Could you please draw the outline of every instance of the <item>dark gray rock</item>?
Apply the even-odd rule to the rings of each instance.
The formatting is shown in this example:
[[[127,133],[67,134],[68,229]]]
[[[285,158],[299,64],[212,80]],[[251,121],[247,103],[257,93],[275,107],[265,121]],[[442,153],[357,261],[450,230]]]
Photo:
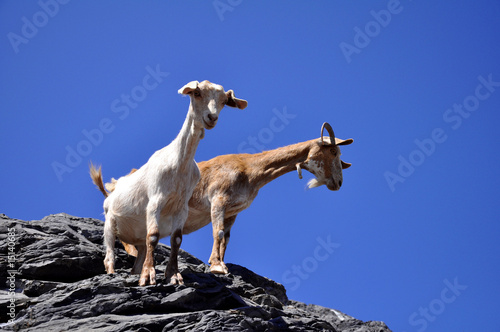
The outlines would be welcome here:
[[[186,285],[170,285],[163,275],[170,252],[170,247],[160,244],[155,251],[157,282],[155,286],[138,287],[138,276],[128,274],[135,258],[127,255],[123,249],[117,249],[116,275],[106,275],[103,267],[104,249],[102,242],[103,222],[95,219],[74,217],[64,214],[56,214],[37,221],[25,221],[12,219],[0,214],[0,280],[3,286],[0,291],[0,327],[5,330],[46,331],[282,331],[342,331],[375,332],[390,331],[383,322],[362,322],[336,310],[289,300],[284,287],[239,265],[228,264],[229,275],[214,275],[209,272],[209,267],[200,260],[181,250],[179,260],[179,266]],[[15,299],[15,309],[10,302]],[[121,248],[121,244],[117,241],[117,248]]]

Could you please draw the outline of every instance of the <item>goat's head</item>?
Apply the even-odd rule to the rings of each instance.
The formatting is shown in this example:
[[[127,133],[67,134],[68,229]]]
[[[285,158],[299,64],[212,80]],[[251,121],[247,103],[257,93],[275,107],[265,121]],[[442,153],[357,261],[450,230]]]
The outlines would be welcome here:
[[[197,122],[206,129],[211,129],[215,127],[220,112],[225,105],[242,109],[247,108],[247,101],[240,99],[234,97],[234,92],[231,90],[225,92],[222,86],[210,82],[206,80],[202,82],[194,81],[187,84],[178,91],[180,94],[189,95],[191,99],[191,105],[196,117]]]
[[[305,161],[297,164],[297,170],[301,179],[301,169],[303,168],[309,171],[315,175],[315,178],[308,182],[308,187],[313,188],[325,184],[329,190],[339,190],[342,184],[343,179],[342,170],[351,166],[351,164],[345,162],[340,159],[341,153],[339,146],[351,144],[354,140],[352,139],[343,140],[335,137],[332,127],[326,121],[321,128],[321,135],[320,139],[315,141]],[[324,137],[323,134],[324,129],[326,129],[330,137]]]

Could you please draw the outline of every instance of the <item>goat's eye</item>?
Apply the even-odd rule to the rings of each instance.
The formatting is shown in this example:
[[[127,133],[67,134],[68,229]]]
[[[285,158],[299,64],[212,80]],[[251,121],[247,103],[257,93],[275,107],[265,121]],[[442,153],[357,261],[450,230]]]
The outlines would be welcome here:
[[[200,97],[201,95],[199,91],[197,90],[194,91],[194,96],[196,97]]]
[[[332,155],[336,156],[337,154],[337,150],[333,148],[331,150]]]

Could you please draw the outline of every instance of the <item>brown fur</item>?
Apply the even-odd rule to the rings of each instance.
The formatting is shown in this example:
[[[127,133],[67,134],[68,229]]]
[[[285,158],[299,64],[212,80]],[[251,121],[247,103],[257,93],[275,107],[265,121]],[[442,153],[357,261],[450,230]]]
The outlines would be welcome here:
[[[296,170],[296,165],[300,164],[302,168],[317,173],[314,163],[321,165],[321,170],[328,178],[332,177],[333,172],[331,166],[334,160],[339,160],[338,168],[346,168],[347,163],[340,163],[340,149],[336,146],[322,145],[318,139],[308,141],[295,144],[273,150],[255,154],[243,154],[218,156],[208,161],[198,163],[201,173],[201,177],[189,202],[190,212],[183,230],[184,234],[197,230],[212,222],[214,243],[209,261],[211,265],[211,271],[215,273],[225,273],[229,272],[223,261],[230,235],[230,230],[235,221],[237,214],[249,207],[263,186],[282,175]],[[329,189],[337,190],[340,186],[329,185]],[[334,154],[332,149],[336,149]],[[220,234],[224,235],[220,239]]]

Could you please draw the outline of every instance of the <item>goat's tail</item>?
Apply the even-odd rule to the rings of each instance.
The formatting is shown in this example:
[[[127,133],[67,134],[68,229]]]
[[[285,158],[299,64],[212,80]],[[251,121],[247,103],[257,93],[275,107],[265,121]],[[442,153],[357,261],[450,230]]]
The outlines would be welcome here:
[[[89,168],[90,172],[90,176],[93,182],[97,187],[103,194],[106,198],[110,194],[106,191],[102,178],[102,172],[101,167],[100,165],[97,169],[96,166],[91,162],[90,161]]]
[[[132,256],[137,257],[138,253],[138,252],[134,245],[128,244],[122,241],[121,242],[124,247],[124,248],[128,254]]]

